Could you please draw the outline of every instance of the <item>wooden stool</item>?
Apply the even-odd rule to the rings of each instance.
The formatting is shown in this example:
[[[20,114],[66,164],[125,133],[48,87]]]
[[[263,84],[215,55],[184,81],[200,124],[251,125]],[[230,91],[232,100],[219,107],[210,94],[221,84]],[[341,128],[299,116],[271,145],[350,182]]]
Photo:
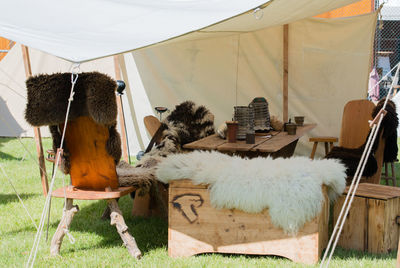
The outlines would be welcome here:
[[[389,185],[389,182],[391,179],[393,187],[394,186],[398,186],[396,184],[396,178],[394,166],[394,162],[386,163],[385,161],[384,166],[384,172],[382,174],[384,177],[381,178],[385,180],[386,185]],[[391,166],[391,176],[388,175],[388,164],[392,165]]]
[[[353,200],[353,202],[343,228],[341,236],[338,242],[338,246],[348,249],[367,251],[371,253],[388,253],[397,249],[400,230],[399,224],[400,214],[400,189],[396,187],[365,183],[360,183]],[[334,206],[334,223],[336,223],[338,217],[347,193],[348,186],[344,193],[336,202]]]
[[[308,139],[310,142],[314,142],[313,148],[310,157],[311,159],[315,159],[314,158],[318,143],[320,142],[324,142],[325,148],[325,154],[326,156],[331,149],[332,149],[333,145],[334,142],[338,142],[338,138],[336,137],[312,137]],[[328,142],[330,146],[328,149]]]

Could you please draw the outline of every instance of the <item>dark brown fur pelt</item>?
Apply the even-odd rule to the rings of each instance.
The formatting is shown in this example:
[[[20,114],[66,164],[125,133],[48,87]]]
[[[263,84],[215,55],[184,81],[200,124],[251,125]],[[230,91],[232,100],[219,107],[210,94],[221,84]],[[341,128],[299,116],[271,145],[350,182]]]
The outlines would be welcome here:
[[[108,129],[109,129],[109,137],[106,144],[106,149],[107,153],[113,157],[116,164],[118,164],[120,160],[122,155],[120,134],[118,132],[116,128],[116,124],[112,124]]]
[[[89,116],[98,124],[107,126],[109,130],[109,137],[106,144],[106,151],[114,158],[116,165],[121,157],[121,140],[119,134],[116,129],[117,109],[115,90],[116,90],[116,82],[106,75],[96,72],[89,73],[80,73],[74,88],[74,94],[68,119],[71,120],[81,116]],[[49,125],[50,130],[53,140],[53,149],[55,153],[60,146],[61,138],[61,132],[58,126],[64,123],[71,87],[71,73],[59,73],[50,75],[40,75],[29,78],[26,82],[27,86],[28,101],[25,113],[25,118],[31,125],[36,126]],[[64,141],[63,147],[64,152],[61,162],[61,170],[68,175],[70,168],[68,146]]]
[[[351,149],[352,148],[338,147],[336,146],[332,148],[332,150],[327,154],[326,158],[330,159],[333,158],[340,159],[342,163],[346,166],[346,176],[354,176],[355,173],[362,154],[364,150],[365,145],[361,146],[362,147]],[[376,173],[377,169],[377,162],[372,151],[367,161],[363,174],[363,176],[368,177],[372,176]]]
[[[176,106],[175,108],[171,113],[162,123],[165,129],[163,130],[162,135],[161,142],[149,152],[145,154],[141,160],[136,165],[137,172],[135,172],[137,176],[132,176],[133,181],[137,180],[140,176],[144,176],[147,178],[152,178],[155,182],[155,171],[157,166],[164,158],[170,154],[179,153],[183,152],[182,146],[187,143],[203,138],[214,133],[214,116],[210,111],[203,106],[198,106],[189,100]],[[128,185],[129,185],[129,182],[123,182]]]
[[[380,129],[383,130],[383,138],[385,139],[384,158],[384,162],[393,162],[397,160],[398,149],[397,140],[397,129],[399,124],[396,110],[396,106],[394,102],[390,100],[388,100],[385,110],[388,111],[382,121]],[[374,118],[382,108],[386,99],[383,99],[379,101],[372,114]],[[377,146],[375,143],[375,147]]]
[[[25,117],[28,123],[34,126],[53,125],[57,125],[64,123],[71,86],[71,73],[58,73],[49,75],[39,75],[31,77],[26,81],[28,102],[25,112]],[[117,108],[115,92],[116,88],[116,82],[106,75],[96,72],[90,72],[88,73],[80,73],[74,88],[75,94],[72,101],[70,110],[69,119],[74,119],[80,116],[90,116],[97,123],[103,125],[111,125],[115,123],[117,115]]]
[[[65,146],[65,141],[64,139],[63,150],[63,154],[61,154],[60,165],[59,167],[61,171],[65,174],[69,174],[70,172],[70,167],[69,152],[67,146]],[[61,134],[58,126],[49,126],[49,128],[52,138],[52,147],[55,154],[60,146],[62,136]]]
[[[136,187],[140,189],[139,196],[146,192],[150,191],[151,184],[154,182],[154,178],[153,174],[148,172],[147,168],[140,168],[134,167],[124,161],[120,161],[118,165],[116,166],[116,170],[118,175],[119,185],[122,186],[131,186]]]
[[[377,171],[378,166],[375,157],[375,153],[377,149],[379,141],[379,137],[382,136],[385,141],[384,156],[384,162],[390,162],[396,160],[398,148],[397,147],[397,131],[398,121],[395,104],[389,100],[385,109],[388,112],[382,121],[377,137],[373,146],[362,176],[368,177],[373,176]],[[367,139],[363,145],[358,148],[352,149],[341,147],[334,147],[325,158],[336,158],[341,160],[347,167],[346,174],[349,176],[354,176],[360,159],[366,145]],[[385,100],[383,99],[377,104],[372,113],[372,117],[374,118],[382,108]]]

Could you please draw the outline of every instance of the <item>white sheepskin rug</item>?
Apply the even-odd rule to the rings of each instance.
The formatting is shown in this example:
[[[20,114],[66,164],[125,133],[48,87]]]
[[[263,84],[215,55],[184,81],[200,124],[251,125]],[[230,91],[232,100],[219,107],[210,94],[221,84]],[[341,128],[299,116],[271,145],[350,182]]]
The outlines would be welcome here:
[[[191,179],[194,184],[209,184],[211,205],[216,208],[237,209],[252,213],[259,213],[268,207],[272,223],[290,234],[295,234],[306,222],[311,220],[320,213],[323,201],[322,184],[326,185],[328,189],[328,194],[331,201],[335,200],[345,189],[346,181],[345,166],[337,160],[332,159],[314,160],[304,157],[280,158],[276,159],[264,158],[245,159],[216,152],[196,151],[192,153],[171,155],[159,164],[156,174],[159,181],[166,183],[172,180],[183,179]]]

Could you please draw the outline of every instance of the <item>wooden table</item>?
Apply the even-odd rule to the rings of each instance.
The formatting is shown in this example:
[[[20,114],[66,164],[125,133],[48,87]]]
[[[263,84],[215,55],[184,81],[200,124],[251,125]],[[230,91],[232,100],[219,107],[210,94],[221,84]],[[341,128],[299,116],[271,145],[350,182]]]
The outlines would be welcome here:
[[[273,131],[265,136],[255,136],[255,144],[248,144],[243,140],[239,140],[235,143],[228,143],[226,139],[220,138],[217,134],[211,135],[207,137],[188,144],[184,145],[184,149],[197,150],[216,150],[224,153],[235,154],[252,157],[271,155],[273,157],[288,157],[293,155],[295,148],[300,137],[311,130],[316,127],[316,124],[307,124],[297,127],[296,135],[288,135],[287,132],[279,132]]]

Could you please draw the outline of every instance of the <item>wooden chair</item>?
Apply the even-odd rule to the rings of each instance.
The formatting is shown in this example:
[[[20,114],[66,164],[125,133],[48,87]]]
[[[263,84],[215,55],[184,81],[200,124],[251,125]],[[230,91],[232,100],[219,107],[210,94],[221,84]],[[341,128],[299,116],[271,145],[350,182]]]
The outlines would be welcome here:
[[[345,106],[343,111],[340,135],[339,139],[338,139],[340,147],[353,148],[359,148],[366,140],[370,129],[368,121],[373,119],[371,115],[375,105],[371,102],[367,100],[354,100],[348,102]],[[383,161],[384,141],[381,137],[377,137],[379,140],[379,144],[375,155],[378,165],[378,171],[373,176],[366,178],[362,178],[362,182],[367,182],[380,184],[381,172]],[[328,143],[333,142],[335,137],[316,137],[314,138],[310,138],[310,141],[315,141]],[[313,158],[315,153],[314,147],[310,157]],[[314,146],[316,150],[316,146],[314,142]]]
[[[129,234],[127,225],[125,223],[121,211],[118,206],[117,199],[134,191],[135,187],[119,187],[115,161],[106,151],[106,145],[109,135],[108,127],[97,124],[89,117],[83,116],[68,122],[65,139],[68,149],[70,157],[70,169],[71,185],[53,191],[52,196],[62,198],[66,197],[66,203],[62,218],[54,235],[51,242],[51,254],[55,256],[59,254],[62,241],[72,221],[74,214],[79,211],[78,206],[72,204],[74,199],[83,200],[97,200],[106,199],[110,210],[111,225],[115,225],[117,230],[130,254],[136,258],[140,257],[141,253],[137,246],[134,238]]]
[[[133,201],[132,211],[132,215],[135,216],[148,217],[152,215],[153,214],[150,208],[150,193],[149,195],[148,193],[143,196],[136,195]],[[144,117],[144,123],[147,131],[151,137],[155,137],[154,136],[161,125],[161,123],[157,117],[151,115]],[[154,142],[159,143],[161,137],[159,137],[160,138]]]

